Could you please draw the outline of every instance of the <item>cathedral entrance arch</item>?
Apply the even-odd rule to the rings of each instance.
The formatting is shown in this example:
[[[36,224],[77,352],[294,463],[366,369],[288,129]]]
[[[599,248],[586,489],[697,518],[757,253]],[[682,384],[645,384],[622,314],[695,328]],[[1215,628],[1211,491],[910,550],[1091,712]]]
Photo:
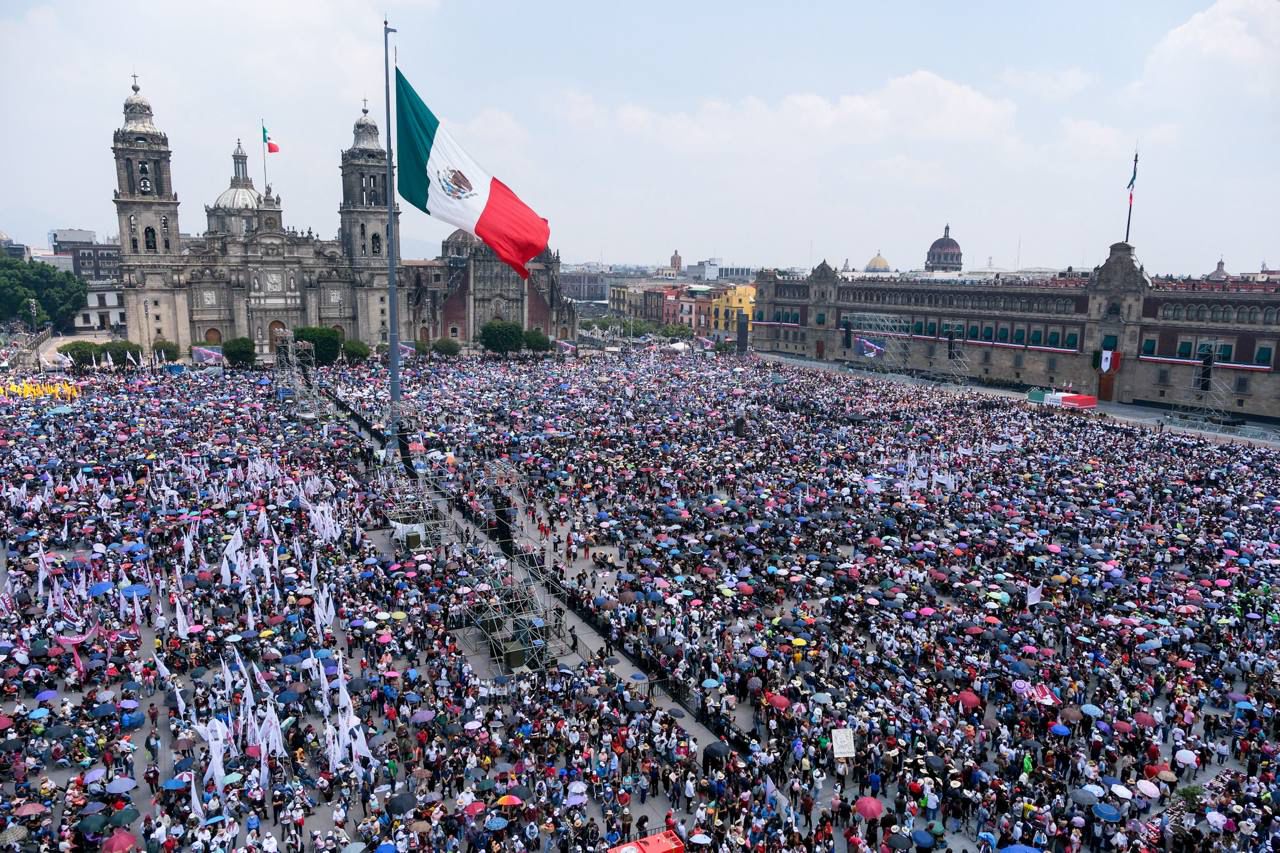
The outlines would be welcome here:
[[[340,340],[345,341],[345,331],[342,325],[334,325],[333,329],[338,333]]]
[[[424,342],[430,342],[430,329],[426,326],[420,326],[418,332],[418,340]]]
[[[219,328],[210,328],[205,331],[204,339],[206,344],[215,345],[220,345],[222,342],[222,334]]]
[[[284,323],[280,321],[272,321],[268,328],[268,333],[269,351],[274,354],[276,351],[278,333],[285,331],[286,328]]]
[[[824,359],[825,353],[825,341],[819,339],[816,343],[816,357],[820,360]]]
[[[562,325],[559,330],[558,338],[561,340],[566,340],[569,338],[569,334],[568,327]]]

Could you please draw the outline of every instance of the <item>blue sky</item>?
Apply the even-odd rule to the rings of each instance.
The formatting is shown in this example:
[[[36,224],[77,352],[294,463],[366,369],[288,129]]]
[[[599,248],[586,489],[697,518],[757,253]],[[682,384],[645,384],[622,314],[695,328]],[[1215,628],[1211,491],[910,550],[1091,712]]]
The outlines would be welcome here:
[[[1274,201],[1280,188],[1280,2],[1270,0],[1038,3],[547,3],[393,0],[192,3],[101,3],[86,2],[9,3],[0,8],[0,79],[6,79],[18,132],[0,135],[5,168],[0,196],[0,230],[40,245],[52,226],[82,226],[113,235],[111,138],[134,69],[172,145],[183,231],[203,230],[203,208],[226,184],[236,137],[254,142],[261,116],[285,149],[270,159],[271,180],[284,199],[286,222],[330,237],[337,228],[337,163],[365,95],[383,126],[380,20],[385,7],[392,17],[401,66],[432,109],[451,123],[460,142],[552,223],[552,243],[566,259],[659,264],[677,247],[688,261],[713,255],[735,264],[796,267],[826,259],[860,265],[879,249],[896,268],[915,268],[948,221],[971,266],[1097,264],[1123,232],[1128,172],[1135,142],[1142,148],[1133,237],[1141,259],[1154,271],[1203,273],[1222,255],[1233,272],[1280,265]],[[434,255],[448,228],[408,207],[401,216],[406,256]],[[258,151],[252,147],[251,172],[261,184]]]

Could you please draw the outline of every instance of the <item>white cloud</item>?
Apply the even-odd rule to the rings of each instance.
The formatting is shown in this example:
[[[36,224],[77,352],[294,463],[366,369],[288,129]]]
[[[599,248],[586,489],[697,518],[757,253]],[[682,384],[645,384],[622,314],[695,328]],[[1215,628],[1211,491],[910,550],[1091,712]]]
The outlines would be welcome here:
[[[1077,67],[1071,67],[1063,69],[1046,70],[1008,68],[1001,73],[1000,79],[1004,84],[1017,91],[1026,93],[1043,100],[1063,100],[1081,93],[1096,82],[1097,75]]]
[[[610,108],[581,93],[569,93],[562,102],[561,116],[578,126],[609,127],[683,153],[720,155],[728,151],[789,146],[795,154],[891,140],[938,140],[942,143],[1008,140],[1014,130],[1015,106],[1011,100],[990,97],[973,87],[921,70],[890,80],[877,90],[830,98],[810,93],[792,93],[772,103],[751,96],[732,102],[709,99],[691,111],[662,112],[633,102]]]
[[[1160,95],[1172,100],[1186,96],[1189,92],[1233,99],[1239,92],[1265,97],[1280,92],[1280,3],[1275,0],[1219,0],[1209,8],[1193,15],[1183,24],[1168,32],[1150,53],[1145,63],[1143,76],[1135,88],[1138,95]]]

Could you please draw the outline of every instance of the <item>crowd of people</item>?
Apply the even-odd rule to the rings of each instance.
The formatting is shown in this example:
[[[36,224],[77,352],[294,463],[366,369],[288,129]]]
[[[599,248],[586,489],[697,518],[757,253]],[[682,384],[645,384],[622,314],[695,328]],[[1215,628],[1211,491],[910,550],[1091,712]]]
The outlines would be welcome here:
[[[412,548],[387,535],[395,488],[353,420],[379,427],[387,405],[385,365],[337,366],[319,371],[319,386],[361,418],[297,419],[293,403],[261,375],[95,374],[57,397],[0,393],[0,498],[8,547],[0,619],[0,846],[14,849],[192,851],[602,851],[668,829],[690,849],[763,851],[1267,849],[1280,831],[1272,819],[1275,731],[1277,453],[983,396],[744,360],[644,354],[577,360],[415,360],[404,368],[407,450],[455,508],[446,539]],[[479,603],[505,594],[479,586],[530,559],[546,567],[551,595],[568,613],[574,651],[543,667],[507,672],[471,639]],[[499,527],[516,535],[499,546],[486,535]]]

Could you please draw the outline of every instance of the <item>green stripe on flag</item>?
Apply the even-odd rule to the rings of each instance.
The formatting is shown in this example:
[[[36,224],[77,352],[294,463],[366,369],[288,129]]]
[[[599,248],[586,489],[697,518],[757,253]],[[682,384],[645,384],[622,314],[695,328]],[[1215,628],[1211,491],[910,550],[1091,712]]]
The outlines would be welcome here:
[[[401,197],[428,214],[428,199],[431,181],[426,170],[435,135],[439,126],[439,121],[410,85],[397,67],[396,72],[397,144],[399,151],[397,188]]]

